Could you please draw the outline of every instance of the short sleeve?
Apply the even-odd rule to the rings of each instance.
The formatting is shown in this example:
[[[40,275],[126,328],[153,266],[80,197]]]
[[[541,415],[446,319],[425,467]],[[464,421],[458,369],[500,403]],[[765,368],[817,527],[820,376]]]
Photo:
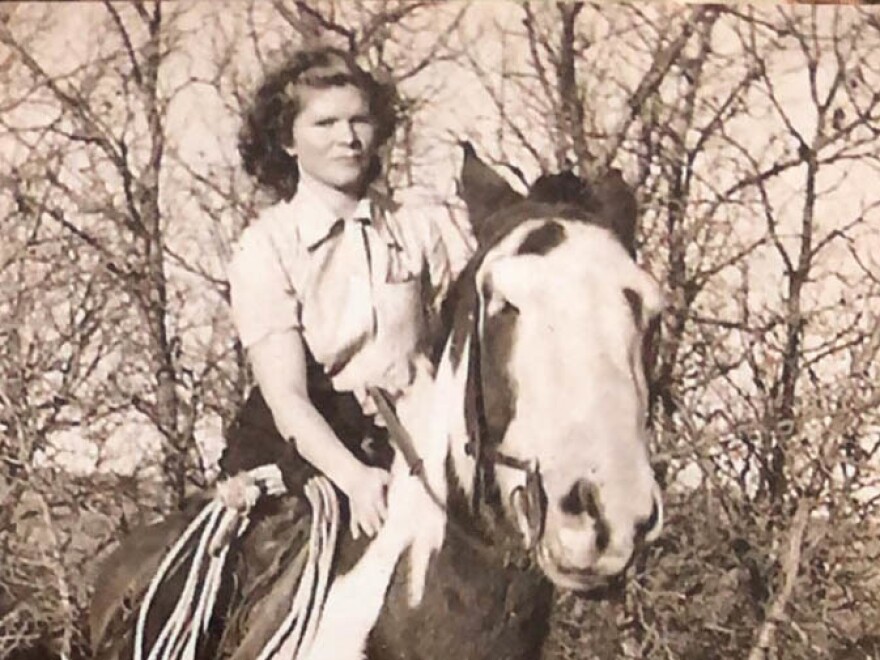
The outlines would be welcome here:
[[[272,245],[271,238],[260,231],[259,225],[253,225],[244,232],[236,248],[227,270],[229,284],[232,319],[242,344],[246,349],[271,334],[301,327],[300,302],[293,283],[282,265],[280,256]]]

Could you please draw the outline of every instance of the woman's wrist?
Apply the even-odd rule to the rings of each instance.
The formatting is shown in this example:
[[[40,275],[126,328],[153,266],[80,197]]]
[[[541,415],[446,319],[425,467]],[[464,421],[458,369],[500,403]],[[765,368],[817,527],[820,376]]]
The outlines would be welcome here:
[[[349,455],[350,460],[347,460],[337,467],[335,466],[332,474],[326,474],[345,494],[350,493],[358,482],[362,481],[365,465],[352,455]]]
[[[307,398],[289,400],[275,424],[286,431],[285,435],[294,445],[299,455],[332,481],[341,490],[347,494],[362,480],[365,466],[345,446],[333,432],[322,416]]]

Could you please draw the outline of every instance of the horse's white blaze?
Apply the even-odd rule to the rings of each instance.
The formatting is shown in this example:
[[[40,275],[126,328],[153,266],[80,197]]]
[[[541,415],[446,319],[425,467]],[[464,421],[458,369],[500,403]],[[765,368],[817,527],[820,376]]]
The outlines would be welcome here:
[[[548,574],[561,585],[579,586],[577,575],[589,572],[607,576],[623,570],[633,554],[637,526],[646,521],[659,497],[648,459],[644,423],[647,389],[641,365],[641,331],[623,293],[626,288],[638,293],[646,318],[658,313],[662,303],[658,284],[632,262],[617,240],[607,230],[582,223],[556,220],[565,230],[565,240],[543,254],[516,254],[526,235],[548,221],[525,222],[488,254],[477,275],[478,291],[486,291],[485,311],[489,315],[505,301],[519,310],[508,370],[515,384],[516,411],[503,441],[503,451],[523,459],[537,458],[548,503],[543,540],[539,555]],[[598,507],[600,522],[586,510],[568,511],[560,504],[579,481],[591,485],[591,507]],[[506,504],[510,503],[509,495],[522,479],[514,470],[497,471]]]

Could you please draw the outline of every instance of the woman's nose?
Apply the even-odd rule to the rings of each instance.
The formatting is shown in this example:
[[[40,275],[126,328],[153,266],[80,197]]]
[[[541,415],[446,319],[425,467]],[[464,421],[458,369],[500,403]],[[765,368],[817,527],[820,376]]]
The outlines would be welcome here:
[[[362,142],[354,122],[343,122],[338,123],[337,130],[337,136],[340,141],[347,145],[354,146],[360,146]]]

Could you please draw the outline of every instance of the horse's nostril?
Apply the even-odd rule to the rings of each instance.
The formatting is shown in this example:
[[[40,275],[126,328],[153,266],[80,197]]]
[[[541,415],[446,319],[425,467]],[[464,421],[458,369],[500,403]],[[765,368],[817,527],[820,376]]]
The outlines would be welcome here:
[[[610,542],[610,528],[607,520],[603,517],[600,507],[597,487],[586,479],[579,479],[559,502],[563,513],[573,516],[578,516],[585,513],[593,519],[596,549],[600,554],[606,550]]]
[[[561,499],[560,504],[562,511],[566,514],[574,516],[585,513],[597,519],[599,515],[599,509],[595,494],[595,488],[590,482],[585,479],[581,479],[576,482],[565,496]]]

